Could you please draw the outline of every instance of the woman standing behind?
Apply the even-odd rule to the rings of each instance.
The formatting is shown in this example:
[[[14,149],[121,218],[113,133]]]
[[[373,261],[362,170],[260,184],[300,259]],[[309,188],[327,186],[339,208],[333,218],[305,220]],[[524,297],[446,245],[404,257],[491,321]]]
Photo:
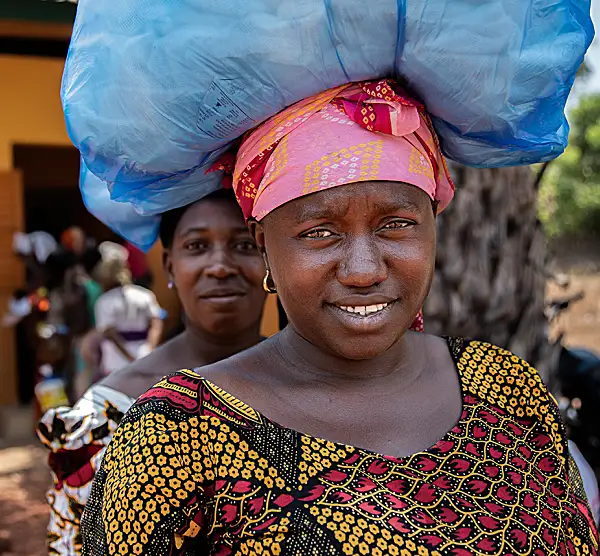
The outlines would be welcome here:
[[[102,336],[100,366],[101,375],[106,376],[125,367],[132,362],[149,354],[159,345],[164,324],[161,319],[161,309],[153,293],[145,288],[133,285],[127,261],[128,253],[125,248],[115,243],[106,242],[100,245],[102,261],[94,272],[95,277],[102,287],[104,292],[97,300],[95,306],[95,323],[97,332]]]
[[[73,408],[62,408],[48,412],[39,425],[38,436],[51,451],[49,460],[55,484],[48,494],[51,512],[48,534],[49,552],[53,554],[76,555],[81,553],[80,519],[89,494],[93,477],[101,461],[105,448],[124,414],[139,395],[165,375],[186,366],[198,367],[218,361],[260,342],[260,326],[265,297],[263,288],[264,264],[244,222],[242,214],[231,191],[220,191],[192,205],[164,214],[161,225],[161,237],[164,248],[164,267],[171,285],[176,290],[185,314],[186,328],[184,332],[124,369],[113,373],[90,389]]]
[[[296,104],[258,127],[242,144],[236,163],[233,186],[267,266],[265,281],[270,291],[277,291],[289,319],[289,327],[256,347],[201,370],[176,372],[145,393],[128,412],[105,455],[83,518],[84,554],[205,555],[322,555],[427,556],[597,554],[597,534],[557,407],[535,370],[511,353],[486,343],[424,335],[418,315],[429,290],[435,266],[436,214],[450,202],[454,191],[431,124],[421,106],[389,82],[344,85]]]

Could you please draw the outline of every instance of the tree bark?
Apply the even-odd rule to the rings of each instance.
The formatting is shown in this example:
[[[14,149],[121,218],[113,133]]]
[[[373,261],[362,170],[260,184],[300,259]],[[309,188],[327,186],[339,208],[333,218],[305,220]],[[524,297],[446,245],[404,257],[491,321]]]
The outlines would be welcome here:
[[[546,278],[546,244],[543,228],[537,218],[536,197],[536,177],[529,167],[518,167],[498,169],[474,169],[452,164],[452,171],[456,186],[455,199],[438,220],[438,250],[435,275],[430,295],[425,307],[426,330],[431,333],[462,336],[487,341],[510,350],[536,367],[551,388],[555,386],[553,376],[558,356],[558,348],[549,344],[547,322],[544,313],[544,305]]]

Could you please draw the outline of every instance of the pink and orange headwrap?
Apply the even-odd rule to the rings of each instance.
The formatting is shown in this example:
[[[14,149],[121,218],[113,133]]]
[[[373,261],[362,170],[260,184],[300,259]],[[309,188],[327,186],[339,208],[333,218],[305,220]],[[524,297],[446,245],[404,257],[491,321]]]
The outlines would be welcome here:
[[[332,187],[363,181],[392,181],[408,183],[420,188],[438,203],[439,212],[452,200],[454,188],[431,123],[422,106],[402,92],[393,82],[385,80],[340,86],[299,102],[266,121],[248,134],[242,143],[236,156],[233,174],[233,187],[245,217],[260,220],[272,211],[293,199]]]

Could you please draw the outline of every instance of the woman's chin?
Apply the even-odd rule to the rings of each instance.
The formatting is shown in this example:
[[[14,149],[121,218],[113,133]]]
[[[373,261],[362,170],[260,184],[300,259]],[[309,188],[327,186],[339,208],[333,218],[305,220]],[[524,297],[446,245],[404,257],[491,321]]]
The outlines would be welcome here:
[[[245,321],[241,319],[241,315],[237,313],[221,314],[217,313],[208,317],[208,315],[204,315],[202,322],[194,325],[196,329],[201,330],[205,333],[214,336],[234,337],[242,332],[245,328],[243,325]]]
[[[374,338],[369,336],[337,339],[328,343],[324,346],[326,350],[343,359],[354,361],[362,361],[376,358],[382,355],[390,349],[400,338],[394,334],[394,337],[384,337]]]

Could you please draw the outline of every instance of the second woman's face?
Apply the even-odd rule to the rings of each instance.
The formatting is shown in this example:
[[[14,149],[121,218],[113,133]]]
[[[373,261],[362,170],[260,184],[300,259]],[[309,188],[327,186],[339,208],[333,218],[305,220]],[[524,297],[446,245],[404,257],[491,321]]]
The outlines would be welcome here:
[[[435,220],[430,199],[421,189],[403,183],[369,182],[337,187],[299,198],[280,207],[258,224],[253,224],[257,242],[265,251],[279,296],[291,324],[301,336],[328,352],[349,359],[359,360],[375,357],[393,346],[410,326],[425,300],[433,276],[435,257]]]
[[[258,322],[261,317],[265,299],[262,283],[265,271],[264,263],[244,222],[242,214],[235,201],[227,199],[208,199],[194,204],[183,215],[176,228],[172,246],[166,257],[167,270],[174,281],[187,318],[195,327],[213,334],[235,335],[244,331]]]

